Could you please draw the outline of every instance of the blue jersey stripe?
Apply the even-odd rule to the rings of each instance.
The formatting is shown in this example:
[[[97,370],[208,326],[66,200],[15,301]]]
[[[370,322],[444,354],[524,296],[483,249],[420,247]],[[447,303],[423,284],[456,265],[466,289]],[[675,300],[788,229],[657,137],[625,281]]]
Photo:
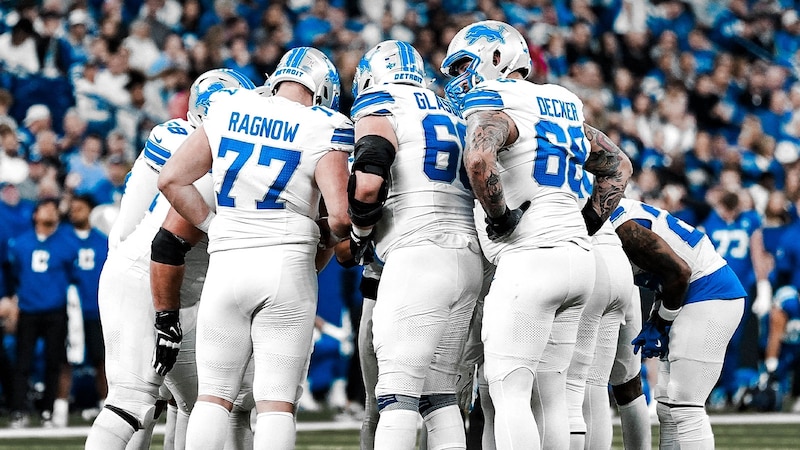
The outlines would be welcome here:
[[[613,222],[621,215],[625,212],[625,211],[624,207],[620,206],[618,206],[612,213],[609,219],[612,223]]]
[[[154,153],[158,155],[163,159],[167,160],[171,156],[171,152],[165,148],[152,141],[148,139],[145,144],[145,149],[150,149]]]
[[[160,147],[148,140],[145,144],[144,153],[145,158],[156,164],[159,167],[164,165],[166,161],[170,156],[170,154],[167,150],[162,147]]]
[[[351,109],[351,115],[354,116],[360,111],[368,107],[385,103],[394,103],[393,97],[388,93],[384,91],[377,92],[369,93],[359,96]]]
[[[464,110],[467,110],[471,108],[488,107],[496,108],[497,107],[502,108],[504,104],[501,97],[498,93],[489,91],[474,91],[466,94],[464,98]]]

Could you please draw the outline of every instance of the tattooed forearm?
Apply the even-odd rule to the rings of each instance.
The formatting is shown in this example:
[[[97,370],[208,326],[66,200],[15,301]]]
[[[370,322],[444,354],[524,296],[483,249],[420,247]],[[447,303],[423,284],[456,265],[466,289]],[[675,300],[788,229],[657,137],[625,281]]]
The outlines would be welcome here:
[[[630,261],[644,271],[657,275],[661,278],[662,296],[666,307],[674,310],[681,306],[688,286],[691,270],[684,260],[680,258],[664,240],[655,233],[630,219],[615,230],[622,243],[624,250]]]
[[[464,161],[468,176],[474,192],[487,214],[491,217],[501,216],[507,208],[496,162],[497,154],[506,143],[510,134],[509,120],[505,114],[499,111],[477,112],[470,116],[467,123],[467,138],[464,156]]]
[[[591,144],[592,150],[584,166],[585,170],[595,175],[595,179],[591,201],[591,206],[603,221],[607,219],[617,206],[624,193],[628,180],[632,174],[632,165],[627,155],[602,132],[584,123],[585,133]]]

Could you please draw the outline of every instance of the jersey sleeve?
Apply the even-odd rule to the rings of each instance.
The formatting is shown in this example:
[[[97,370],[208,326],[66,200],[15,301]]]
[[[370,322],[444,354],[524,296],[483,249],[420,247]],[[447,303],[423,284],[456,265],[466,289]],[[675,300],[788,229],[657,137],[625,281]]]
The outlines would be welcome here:
[[[473,113],[481,111],[497,111],[505,109],[508,106],[504,94],[505,89],[500,82],[495,80],[487,82],[481,83],[466,94],[463,101],[462,115],[465,120]]]
[[[161,169],[171,155],[171,152],[168,147],[164,145],[164,141],[167,137],[168,132],[166,128],[161,126],[156,126],[151,132],[144,146],[142,154],[147,165],[157,173],[160,173]]]
[[[339,151],[343,151],[349,153],[353,152],[355,143],[354,138],[355,135],[353,122],[342,114],[334,112],[334,114],[331,118],[331,123],[333,130],[330,140],[330,148]]]
[[[362,93],[355,101],[351,109],[351,117],[354,122],[363,117],[371,115],[378,115],[383,116],[392,115],[392,109],[396,103],[395,99],[389,91],[385,89],[369,89]]]
[[[624,223],[631,219],[631,206],[622,200],[619,205],[612,213],[609,218],[609,220],[613,226],[615,230]]]

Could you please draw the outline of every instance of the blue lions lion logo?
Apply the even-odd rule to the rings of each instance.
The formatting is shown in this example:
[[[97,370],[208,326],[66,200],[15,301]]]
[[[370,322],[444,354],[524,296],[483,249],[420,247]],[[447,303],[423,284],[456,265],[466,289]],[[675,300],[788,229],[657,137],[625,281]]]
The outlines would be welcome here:
[[[470,46],[482,38],[485,38],[488,42],[499,41],[505,44],[505,39],[503,36],[503,28],[499,26],[496,30],[486,25],[476,25],[467,31],[465,38]]]
[[[198,93],[195,106],[202,108],[206,113],[210,104],[210,97],[213,93],[221,90],[225,88],[224,84],[220,82],[214,82],[208,86],[204,92],[199,92],[201,87],[197,86]]]

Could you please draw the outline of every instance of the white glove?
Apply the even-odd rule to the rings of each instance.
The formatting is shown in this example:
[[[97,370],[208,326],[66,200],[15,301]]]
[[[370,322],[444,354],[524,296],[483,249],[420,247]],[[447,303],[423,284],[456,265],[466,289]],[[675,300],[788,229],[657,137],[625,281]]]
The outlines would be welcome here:
[[[772,304],[772,290],[770,282],[767,280],[761,280],[757,282],[756,291],[756,296],[752,306],[753,313],[757,315],[760,319],[770,311]]]

